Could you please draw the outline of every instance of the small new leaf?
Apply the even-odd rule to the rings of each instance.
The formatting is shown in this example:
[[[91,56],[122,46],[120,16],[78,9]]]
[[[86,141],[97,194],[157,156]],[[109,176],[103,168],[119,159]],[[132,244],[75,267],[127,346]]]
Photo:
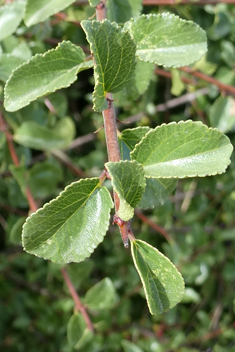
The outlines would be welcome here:
[[[120,209],[118,210],[117,214],[122,220],[127,221],[133,216],[133,212],[130,208],[134,209],[142,197],[146,186],[146,181],[144,175],[144,171],[141,165],[136,162],[130,161],[121,161],[119,162],[109,162],[105,164],[110,176],[111,176],[111,180],[114,190],[118,194],[121,201],[120,205]],[[126,213],[124,212],[126,208]]]
[[[184,281],[181,275],[171,261],[155,248],[143,241],[139,240],[131,241],[131,251],[135,266],[140,276],[144,289],[150,313],[154,315],[162,313],[172,308],[183,299],[184,291]]]
[[[5,100],[4,104],[7,111],[16,111],[27,105],[32,101],[44,95],[69,86],[77,79],[77,74],[81,71],[89,68],[93,65],[90,61],[84,62],[85,55],[81,48],[68,41],[64,41],[58,45],[56,49],[50,50],[44,54],[38,54],[33,57],[27,62],[15,69],[6,84],[5,89]]]
[[[95,63],[94,69],[95,85],[95,89],[93,95],[94,110],[99,111],[107,109],[108,105],[105,97],[107,92],[114,93],[122,90],[132,77],[136,66],[135,57],[136,47],[128,32],[123,30],[118,25],[107,20],[102,21],[84,21],[80,22],[86,34],[87,39],[90,44]]]
[[[163,124],[148,132],[136,146],[131,155],[132,159],[143,165],[146,177],[155,178],[181,178],[199,176],[201,177],[224,173],[230,162],[230,158],[233,148],[229,138],[216,129],[209,128],[200,122],[194,122],[189,120],[185,122],[182,121],[178,123]]]
[[[108,228],[109,224],[110,211],[113,205],[109,192],[105,187],[100,187],[99,178],[83,179],[70,185],[56,198],[28,218],[23,228],[23,244],[24,248],[27,252],[46,259],[49,259],[56,263],[80,262],[89,256],[103,239]]]
[[[93,337],[93,332],[87,328],[86,323],[84,319],[80,313],[76,312],[75,312],[70,319],[67,328],[67,336],[68,342],[70,346],[77,350],[83,347],[88,343],[90,342]]]
[[[204,55],[207,50],[206,35],[204,31],[197,25],[191,21],[186,21],[181,19],[177,16],[167,13],[155,15],[143,15],[135,20],[133,19],[125,24],[124,29],[127,29],[130,33],[136,44],[137,48],[136,54],[139,59],[144,61],[151,62],[168,67],[176,67],[185,66],[197,61]]]

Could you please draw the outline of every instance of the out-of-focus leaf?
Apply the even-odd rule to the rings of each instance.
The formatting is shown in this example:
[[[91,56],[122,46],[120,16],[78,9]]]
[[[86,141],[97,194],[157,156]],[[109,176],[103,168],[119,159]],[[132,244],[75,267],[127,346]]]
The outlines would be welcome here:
[[[233,98],[229,97],[224,97],[220,96],[213,104],[211,107],[210,112],[210,117],[209,115],[211,126],[214,127],[218,128],[221,132],[225,133],[231,131],[235,126],[235,101]]]
[[[76,312],[75,312],[70,319],[67,328],[67,336],[68,342],[70,346],[77,350],[83,347],[90,342],[93,337],[93,332],[87,328],[86,323],[84,319],[80,313]]]
[[[121,344],[124,350],[124,352],[143,352],[143,351],[140,347],[133,343],[127,340],[123,340],[122,339]]]
[[[140,15],[140,14],[142,10],[142,0],[107,0],[107,18],[111,21],[113,21],[119,23],[124,23],[132,18],[135,18]]]
[[[27,0],[27,2],[24,20],[25,20],[25,24],[29,27],[39,22],[43,21],[50,16],[64,9],[70,5],[75,1],[73,0]]]
[[[185,84],[183,83],[181,79],[179,70],[175,69],[171,69],[172,81],[171,94],[178,96],[183,92],[185,88]]]
[[[105,278],[99,282],[87,291],[84,299],[84,303],[91,309],[98,310],[109,309],[113,307],[117,301],[117,296],[115,288],[112,282],[109,278]]]
[[[20,23],[23,18],[25,9],[25,1],[17,0],[19,1],[14,1],[0,8],[0,41],[5,38],[11,35],[18,27]]]
[[[68,117],[59,121],[57,125],[52,129],[47,128],[49,127],[42,126],[33,121],[28,121],[23,123],[16,131],[14,137],[15,141],[20,144],[34,149],[45,150],[57,149],[66,147],[70,144],[74,137],[75,131],[75,127],[73,121]]]
[[[10,232],[10,241],[14,244],[21,244],[22,228],[24,223],[26,219],[25,217],[20,217],[13,226]]]

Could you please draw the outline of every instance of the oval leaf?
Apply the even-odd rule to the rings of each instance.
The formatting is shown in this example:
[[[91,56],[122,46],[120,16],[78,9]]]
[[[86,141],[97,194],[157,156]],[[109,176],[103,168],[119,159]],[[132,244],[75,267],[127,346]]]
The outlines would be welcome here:
[[[205,32],[197,25],[191,21],[186,21],[181,19],[177,16],[167,13],[156,15],[143,15],[135,20],[128,21],[124,27],[129,31],[136,44],[137,48],[136,56],[143,61],[151,62],[168,67],[176,67],[185,66],[199,60],[205,53],[207,51],[206,36]]]
[[[109,309],[114,306],[117,301],[117,296],[115,288],[112,282],[109,278],[105,278],[99,282],[90,289],[87,292],[84,299],[84,302],[90,309],[99,310],[105,309]]]
[[[150,129],[147,125],[143,127],[139,127],[131,129],[125,129],[121,134],[119,137],[120,150],[122,158],[122,159],[126,160],[124,159],[130,160],[130,153],[134,148],[136,144],[140,142],[143,137]]]
[[[23,18],[26,4],[25,1],[15,1],[13,2],[8,4],[0,8],[0,41],[14,33]]]
[[[218,128],[221,132],[225,133],[231,131],[235,126],[235,101],[233,98],[229,97],[223,97],[221,96],[217,99],[216,99],[211,108],[210,112],[210,116],[209,116],[212,127],[214,127]]]
[[[85,55],[81,48],[68,41],[64,41],[58,45],[56,49],[49,50],[44,54],[37,54],[31,59],[14,70],[6,84],[5,89],[5,100],[4,104],[7,111],[15,111],[27,105],[32,101],[43,95],[54,92],[58,89],[68,87],[76,80],[78,72],[88,68],[92,65],[90,61],[84,62]]]
[[[174,307],[178,303],[180,302],[184,294],[184,281],[181,275],[171,261],[155,248],[143,241],[139,240],[131,241],[131,250],[135,266],[140,276],[144,289],[149,309],[151,314],[160,314]]]
[[[110,210],[114,206],[109,193],[105,187],[100,187],[99,178],[83,179],[70,185],[56,198],[28,218],[23,228],[23,244],[24,248],[27,252],[43,258],[52,260],[54,262],[59,263],[80,262],[89,256],[103,239],[109,225]]]
[[[70,5],[75,1],[73,0],[27,0],[27,2],[25,14],[25,23],[28,27],[39,22],[43,21],[50,16],[64,9]]]
[[[142,10],[142,0],[107,0],[107,18],[111,21],[113,21],[119,23],[124,23],[132,18],[139,16]]]
[[[228,137],[222,134],[219,130],[210,128],[200,122],[189,121],[176,123],[164,124],[148,132],[141,141],[135,148],[131,154],[131,158],[143,165],[146,177],[159,178],[180,178],[198,176],[203,177],[223,173],[230,163],[230,158],[233,148]]]
[[[101,111],[108,108],[107,102],[105,98],[107,92],[114,93],[122,90],[132,77],[136,66],[135,59],[135,55],[136,47],[128,32],[121,29],[116,23],[106,20],[102,21],[82,21],[81,24],[86,34],[87,39],[90,44],[95,63],[95,88],[93,96],[94,109],[97,111]]]
[[[141,199],[145,189],[146,181],[144,175],[144,171],[141,165],[134,161],[121,161],[119,162],[109,162],[105,164],[110,176],[111,176],[111,180],[114,190],[118,194],[120,199],[125,201],[131,208],[135,207]],[[122,220],[127,221],[133,216],[133,212],[131,216],[128,210],[126,215],[123,206],[122,201],[120,205],[120,211],[118,208],[117,214]]]
[[[86,344],[90,342],[93,337],[93,332],[87,328],[86,323],[82,315],[77,312],[75,312],[70,319],[67,328],[67,337],[69,345],[74,348],[77,349],[84,347]]]
[[[177,180],[173,179],[164,179],[160,178],[156,179],[152,178],[146,178],[146,186],[145,191],[142,197],[140,202],[137,205],[138,208],[145,209],[152,208],[163,205],[167,200],[172,191],[174,190],[177,184]]]
[[[52,129],[45,126],[40,125],[33,121],[28,121],[23,123],[16,131],[14,135],[14,140],[18,143],[27,147],[40,150],[48,150],[64,148],[68,146],[74,138],[75,132],[75,127],[73,122],[68,116],[67,118],[61,119],[57,125]]]

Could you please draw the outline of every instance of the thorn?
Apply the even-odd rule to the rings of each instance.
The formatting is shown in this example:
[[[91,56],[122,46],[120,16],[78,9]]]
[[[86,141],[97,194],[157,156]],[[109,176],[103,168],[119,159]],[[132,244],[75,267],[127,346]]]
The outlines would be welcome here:
[[[100,127],[95,131],[94,132],[94,133],[98,133],[104,126],[104,125],[103,123],[101,127]]]

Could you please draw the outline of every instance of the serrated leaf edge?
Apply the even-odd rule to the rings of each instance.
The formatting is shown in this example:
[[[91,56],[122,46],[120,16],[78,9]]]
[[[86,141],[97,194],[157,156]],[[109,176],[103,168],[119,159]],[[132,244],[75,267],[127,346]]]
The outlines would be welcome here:
[[[98,188],[98,187],[108,189],[104,186],[101,186],[99,178],[95,177],[93,178],[81,179],[78,181],[74,182],[67,186],[65,188],[57,197],[53,199],[49,202],[45,204],[35,212],[30,215],[26,220],[22,228],[22,238],[23,250],[24,250],[28,253],[24,245],[24,231],[27,224],[31,219],[44,210],[53,203],[57,201],[68,189],[72,187],[76,184],[86,181],[87,182],[91,180],[97,180],[98,182],[96,186],[90,194],[90,196],[87,198],[88,200],[91,195]],[[90,251],[90,255],[92,254],[97,246],[95,246],[95,248],[92,244],[88,250],[89,253]],[[109,219],[105,227],[106,228],[105,233],[103,237],[104,237],[109,227]],[[49,258],[44,257],[38,255],[34,253],[35,256],[48,260]],[[111,204],[111,206],[110,211],[114,206],[114,204],[110,196]],[[83,203],[83,205],[85,204],[87,200]],[[90,256],[85,257],[89,259]],[[60,262],[61,263],[67,263],[65,262]],[[56,263],[60,263],[58,262],[56,262]],[[50,260],[53,262],[51,259]]]
[[[108,109],[108,105],[107,100],[105,104],[106,105],[105,109],[99,108],[101,109],[96,109],[95,104],[96,98],[95,100],[95,95],[97,91],[97,87],[99,83],[99,79],[100,75],[96,72],[96,81],[93,94],[92,95],[93,99],[92,100],[93,106],[93,110],[97,112],[101,112],[104,110]],[[107,19],[103,19],[105,20],[99,21],[101,23],[105,23],[107,22],[111,24],[116,29],[120,29],[123,34],[127,33],[128,34],[129,34],[131,39],[133,39],[130,34],[128,30],[126,30],[113,21],[113,22]],[[83,26],[83,23],[86,22],[91,22],[93,26],[93,23],[98,22],[95,20],[91,21],[87,20],[83,20],[82,22],[81,20],[81,25],[85,33],[87,42],[89,43],[91,52],[93,56],[94,51],[93,50],[93,43],[90,43],[89,39],[88,41],[88,36]],[[95,74],[95,69],[97,66],[97,64],[94,59],[94,72]],[[105,94],[104,96],[104,100],[107,93],[103,88]],[[135,44],[134,40],[133,41]],[[128,80],[127,83],[129,82]]]
[[[167,19],[176,18],[181,22],[185,22],[185,23],[193,25],[203,32],[204,34],[206,46],[204,55],[205,54],[207,50],[207,42],[206,33],[199,25],[194,22],[190,20],[185,20],[174,14],[173,14],[165,12],[161,14],[148,14],[146,15],[144,14],[134,19],[132,19],[126,23],[136,22],[141,18],[145,18],[149,19],[151,17],[162,17]],[[151,60],[145,60],[141,59],[137,53],[138,51],[138,47],[136,50],[136,55],[140,61],[152,63],[163,66],[163,67],[168,68],[175,68],[182,67],[182,65],[169,65],[169,66],[164,64],[160,61],[156,62]],[[191,61],[190,59],[188,62],[184,63],[183,67],[184,66],[186,66],[195,62],[197,62],[195,60]],[[134,39],[131,34],[131,31],[129,32],[133,40],[135,40]],[[124,25],[124,29],[127,28],[128,31],[128,26],[126,27]],[[196,60],[199,61],[200,59]]]
[[[121,160],[118,162],[109,162],[105,163],[106,168],[108,169],[107,164],[111,164],[109,163],[116,164],[129,164],[129,163],[133,164],[137,164],[137,166],[140,166],[143,171],[143,176],[144,180],[140,182],[140,184],[143,188],[145,186],[146,188],[146,183],[145,179],[144,170],[143,166],[135,160]],[[112,178],[111,177],[111,181],[113,188],[118,195],[124,202],[125,203],[130,206],[130,207],[134,209],[133,206],[128,203],[120,194],[115,188]],[[108,171],[109,173],[109,170]]]
[[[85,55],[81,47],[78,47],[74,44],[69,41],[65,41],[60,42],[57,47],[49,50],[42,54],[37,54],[35,55],[25,62],[21,64],[21,65],[14,69],[6,82],[4,89],[4,106],[7,111],[15,111],[19,110],[19,109],[15,110],[7,110],[5,106],[5,102],[7,98],[8,99],[7,93],[6,91],[10,80],[14,73],[20,69],[24,66],[28,65],[29,63],[33,61],[39,57],[45,57],[45,56],[53,51],[54,52],[58,50],[61,46],[62,44],[67,43],[71,44],[74,48],[79,48],[81,49],[83,54],[84,54],[84,58],[85,60]],[[77,77],[74,77],[76,78],[67,85],[65,85],[59,88],[56,88],[52,91],[48,91],[43,94],[44,95],[39,95],[34,99],[30,101],[26,104],[21,107],[20,109],[22,108],[29,105],[32,101],[34,101],[40,97],[50,94],[60,89],[69,87],[70,85],[76,81]],[[78,67],[76,72],[76,76],[79,73],[80,65],[84,63],[83,61],[82,63],[81,63],[77,65]],[[69,72],[74,69],[74,67],[69,70],[66,71]]]
[[[202,121],[195,121],[189,120],[185,121],[181,120],[183,121],[175,122],[175,121],[168,124],[164,123],[158,126],[154,129],[152,129],[146,133],[139,143],[136,144],[134,149],[130,152],[130,156],[132,160],[136,160],[132,157],[132,155],[136,149],[142,142],[147,136],[150,133],[164,126],[167,126],[175,124],[188,124],[193,125],[195,124],[204,126],[208,131],[207,132],[210,130],[214,130],[228,139],[229,143],[231,147],[231,152],[232,154],[233,147],[228,137],[217,128],[209,127],[201,122]],[[180,179],[190,177],[203,177],[210,176],[219,175],[225,172],[225,171],[231,163],[231,160],[228,160],[228,163],[221,172],[217,172],[209,174],[201,175],[196,174],[194,175],[186,175],[179,177],[165,177],[161,176],[159,177],[147,176],[145,175],[146,178],[163,179],[172,179],[170,178],[176,179]],[[198,153],[201,154],[203,153]]]
[[[139,270],[138,266],[137,266],[135,258],[133,252],[133,246],[134,246],[136,242],[140,242],[148,246],[153,249],[171,264],[177,271],[182,280],[183,284],[183,291],[181,295],[182,296],[181,299],[181,301],[184,295],[185,285],[185,283],[182,274],[179,272],[175,265],[171,262],[169,258],[167,257],[157,249],[148,243],[142,240],[138,240],[131,240],[131,251],[133,260],[137,271],[140,277],[144,290],[146,298],[147,303],[151,314],[154,315],[151,310],[151,309],[147,292],[142,275]],[[171,309],[180,302],[180,301],[168,309]],[[167,310],[163,310],[163,312],[166,312]],[[152,270],[150,269],[149,269],[150,271]],[[146,264],[145,260],[144,261]],[[137,249],[138,251],[138,248]]]

